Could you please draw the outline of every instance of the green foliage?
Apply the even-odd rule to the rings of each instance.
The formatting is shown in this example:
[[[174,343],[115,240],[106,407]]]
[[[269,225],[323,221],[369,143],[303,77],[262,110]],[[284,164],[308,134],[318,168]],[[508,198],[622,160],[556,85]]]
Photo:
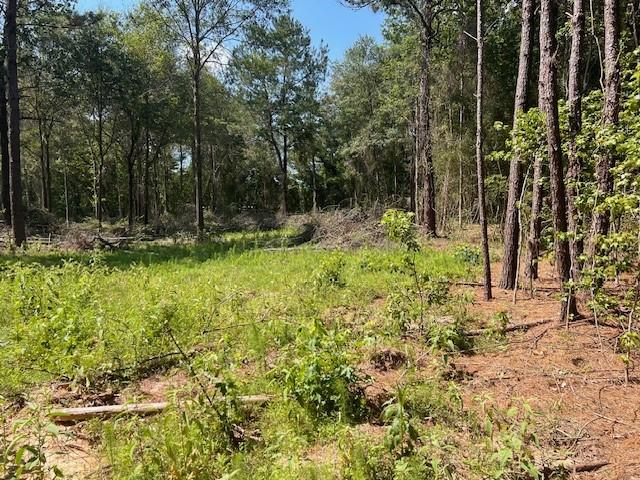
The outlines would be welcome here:
[[[393,479],[420,476],[443,479],[451,468],[441,454],[446,437],[422,430],[428,416],[453,426],[460,409],[453,389],[445,385],[434,386],[411,382],[405,392],[404,415],[388,413],[388,424],[402,427],[402,418],[408,419],[419,433],[412,452],[393,453],[384,445],[383,436],[364,439],[355,424],[370,417],[363,393],[368,378],[358,370],[363,346],[379,338],[398,341],[397,334],[416,334],[440,339],[438,349],[448,350],[452,332],[436,333],[434,319],[450,315],[464,322],[461,300],[449,293],[448,283],[439,277],[461,278],[468,274],[468,265],[445,250],[367,249],[337,253],[305,248],[285,251],[261,248],[287,243],[296,231],[223,233],[210,242],[195,244],[151,244],[124,251],[66,254],[35,250],[4,258],[0,275],[0,313],[6,321],[0,329],[0,390],[7,393],[30,391],[40,383],[67,377],[81,392],[110,389],[116,392],[141,378],[171,370],[188,371],[191,378],[184,390],[167,396],[177,404],[161,415],[142,419],[123,418],[91,424],[91,432],[99,439],[113,479],[198,478],[240,478],[289,480],[323,478]],[[387,304],[406,312],[418,305],[413,271],[432,273],[433,277],[419,274],[425,308],[424,322],[419,322],[419,309],[410,314],[418,329],[397,330],[380,328],[388,318],[375,300],[388,297]],[[338,448],[343,462],[307,460],[310,451],[320,445]],[[243,408],[236,397],[247,394],[272,394],[275,400],[262,408]],[[189,356],[190,362],[173,354],[177,349],[168,331]],[[316,278],[325,279],[310,289]]]
[[[417,239],[417,231],[415,223],[415,214],[410,212],[406,212],[394,209],[391,209],[386,211],[382,218],[381,223],[387,235],[391,240],[399,243],[405,247],[409,252],[417,252],[420,248]]]
[[[337,252],[331,254],[328,258],[324,260],[314,274],[314,284],[316,288],[329,287],[344,287],[346,283],[344,276],[344,272],[346,267],[346,262],[343,254]]]
[[[508,326],[510,321],[510,317],[508,313],[504,311],[499,311],[492,315],[489,320],[488,329],[490,336],[503,337],[505,336],[505,330]]]
[[[580,152],[587,158],[596,154],[612,154],[617,161],[611,171],[613,182],[613,190],[604,195],[596,189],[593,181],[587,177],[583,182],[585,192],[580,199],[582,208],[588,212],[597,211],[612,218],[612,227],[607,235],[593,238],[595,254],[592,258],[582,258],[586,261],[581,281],[576,287],[587,292],[589,296],[589,307],[599,320],[605,318],[625,326],[630,344],[628,349],[622,345],[622,357],[627,375],[630,362],[633,339],[637,332],[638,311],[635,307],[639,296],[637,271],[640,265],[640,185],[638,178],[640,167],[638,156],[640,149],[640,119],[637,112],[640,95],[640,49],[626,58],[621,101],[620,123],[614,128],[610,127],[604,128],[599,120],[599,108],[602,104],[601,95],[594,95],[586,100],[587,110],[584,132],[580,144]],[[607,286],[616,283],[619,291],[613,294]],[[619,281],[626,276],[629,281]]]
[[[200,402],[190,403],[178,410],[171,410],[162,416],[147,422],[136,420],[118,420],[105,426],[104,437],[107,454],[114,468],[113,479],[125,479],[148,480],[161,477],[176,480],[218,478],[226,472],[226,462],[222,459],[228,445],[217,414],[206,403]],[[139,452],[137,457],[133,452]]]
[[[56,464],[51,464],[48,460],[45,446],[55,441],[62,435],[57,426],[46,421],[35,405],[29,405],[27,409],[29,416],[24,418],[11,420],[9,415],[10,409],[0,409],[0,478],[8,480],[41,480],[64,477],[63,473]],[[4,400],[0,396],[0,401]]]
[[[505,411],[484,404],[484,417],[481,433],[487,457],[473,466],[486,478],[500,479],[504,478],[541,479],[543,474],[536,467],[533,455],[533,449],[537,444],[536,434],[532,430],[532,413],[530,407],[526,404],[521,410],[517,407],[512,407]]]
[[[463,329],[461,322],[455,318],[451,321],[448,317],[445,321],[436,319],[430,323],[428,334],[428,340],[430,347],[434,350],[439,351],[444,353],[446,359],[448,353],[453,353],[470,348],[470,341]]]
[[[460,245],[455,248],[454,252],[454,256],[464,262],[469,264],[473,266],[477,266],[481,265],[481,253],[480,248],[467,245]]]
[[[631,353],[640,351],[640,334],[634,331],[628,331],[623,334],[620,339],[620,346],[622,353],[621,358],[625,366],[625,374],[628,382],[629,376],[629,372],[632,362]]]
[[[295,348],[295,357],[288,357],[280,369],[287,393],[291,395],[317,417],[338,414],[345,419],[354,419],[361,418],[365,412],[362,395],[358,382],[360,378],[354,367],[349,362],[348,356],[344,350],[348,339],[347,332],[328,331],[317,321],[309,332],[299,331],[299,343]]]
[[[385,439],[385,445],[391,453],[397,453],[402,456],[414,450],[419,434],[406,408],[406,391],[403,389],[398,389],[394,398],[387,403],[382,415],[382,420],[388,424],[388,430]]]

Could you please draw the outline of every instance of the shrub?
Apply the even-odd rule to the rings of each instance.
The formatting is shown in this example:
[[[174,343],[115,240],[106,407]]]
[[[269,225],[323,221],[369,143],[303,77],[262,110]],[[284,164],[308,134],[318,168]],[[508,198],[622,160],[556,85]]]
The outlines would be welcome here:
[[[346,261],[343,254],[337,252],[332,254],[322,262],[320,266],[314,273],[314,284],[317,288],[330,286],[339,287],[344,287],[346,284],[344,273],[346,265]]]
[[[355,368],[350,365],[344,347],[348,338],[346,333],[338,333],[326,330],[317,322],[309,333],[299,335],[307,341],[296,348],[295,359],[287,358],[284,365],[292,365],[281,369],[286,391],[315,416],[320,417],[339,413],[348,420],[362,418],[365,413],[364,400],[358,383],[360,379]]]
[[[478,247],[474,247],[467,245],[461,245],[456,247],[454,251],[454,257],[459,260],[473,266],[481,265],[481,252]]]

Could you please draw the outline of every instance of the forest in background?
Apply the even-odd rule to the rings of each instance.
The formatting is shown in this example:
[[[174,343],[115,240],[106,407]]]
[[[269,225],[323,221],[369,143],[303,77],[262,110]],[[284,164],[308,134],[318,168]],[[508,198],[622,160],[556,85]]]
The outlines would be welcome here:
[[[129,223],[159,223],[166,215],[202,217],[200,211],[257,209],[308,212],[315,208],[394,205],[423,212],[423,160],[416,153],[421,138],[430,138],[435,201],[439,229],[454,221],[477,221],[478,214],[475,176],[476,80],[475,2],[423,3],[429,12],[428,59],[423,58],[424,28],[401,2],[378,2],[389,7],[382,45],[365,36],[349,49],[343,61],[329,66],[325,47],[313,48],[309,33],[282,3],[198,1],[203,31],[196,44],[189,34],[195,11],[180,10],[181,1],[141,3],[129,13],[91,12],[80,14],[64,2],[18,2],[16,42],[20,111],[23,202],[32,227],[44,222],[43,212],[71,221],[128,219]],[[515,92],[518,73],[522,11],[516,2],[491,2],[485,3],[484,68],[484,151],[488,153],[486,185],[487,209],[492,222],[504,222],[506,211]],[[577,94],[591,100],[584,113],[597,121],[605,55],[603,3],[595,2],[584,13]],[[569,96],[571,40],[571,3],[559,3],[557,66],[563,132],[569,130],[565,99]],[[638,44],[638,4],[619,4],[620,57],[627,94],[630,90],[631,71],[638,59],[631,54]],[[529,70],[520,89],[522,111],[537,106],[538,65],[537,5],[530,5]],[[531,113],[522,141],[528,144],[520,162],[524,172],[541,140],[534,131],[538,119]],[[584,158],[583,184],[593,180],[589,163],[599,146],[583,133],[579,155]],[[428,122],[417,116],[423,70],[428,67],[425,89],[428,96]],[[9,224],[8,149],[4,146],[4,204]],[[198,77],[198,113],[194,112],[194,76]]]
[[[315,43],[284,0],[143,0],[129,12],[78,12],[72,2],[45,0],[2,1],[3,66],[0,77],[0,143],[3,219],[0,248],[0,478],[28,480],[50,478],[282,480],[537,479],[631,478],[638,472],[638,418],[640,331],[640,7],[638,0],[555,1],[343,0],[345,6],[386,12],[382,41],[361,37],[338,63],[330,63],[327,46]]]

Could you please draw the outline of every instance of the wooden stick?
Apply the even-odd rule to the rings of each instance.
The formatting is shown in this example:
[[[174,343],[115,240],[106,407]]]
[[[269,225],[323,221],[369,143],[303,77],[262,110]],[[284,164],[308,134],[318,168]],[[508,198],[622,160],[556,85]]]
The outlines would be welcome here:
[[[49,413],[49,417],[54,421],[60,423],[73,423],[95,418],[109,418],[118,415],[131,415],[146,416],[160,413],[165,410],[170,406],[170,402],[158,402],[156,403],[126,404],[122,405],[111,405],[91,407],[66,408],[53,410]],[[243,396],[237,397],[237,401],[244,405],[252,404],[257,405],[267,403],[273,399],[273,396],[265,395],[253,395],[251,396]],[[219,401],[224,401],[224,397],[216,400]]]
[[[558,470],[562,469],[573,473],[588,472],[592,472],[600,469],[610,464],[607,460],[584,463],[576,463],[571,460],[565,460],[563,461],[556,462],[551,466],[552,470]]]
[[[528,323],[511,325],[506,327],[502,332],[506,333],[523,330],[527,330],[534,327],[550,323],[553,321],[547,319],[545,320],[541,320]],[[483,334],[492,330],[493,329],[485,328],[486,329],[473,330],[466,333],[470,336],[478,336]]]

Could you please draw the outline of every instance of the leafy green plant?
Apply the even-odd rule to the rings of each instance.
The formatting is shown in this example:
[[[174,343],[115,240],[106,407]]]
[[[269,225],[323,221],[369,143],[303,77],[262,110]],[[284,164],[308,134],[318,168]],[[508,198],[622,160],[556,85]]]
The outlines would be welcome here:
[[[4,412],[0,412],[0,478],[10,480],[41,480],[53,478],[64,478],[63,474],[56,464],[49,464],[45,448],[46,443],[56,439],[62,434],[54,424],[47,422],[34,405],[29,405],[30,416],[22,419],[18,419],[11,422]]]
[[[318,417],[339,413],[346,419],[361,418],[365,412],[362,393],[358,385],[360,378],[355,368],[351,366],[344,349],[348,336],[345,332],[341,333],[327,330],[317,321],[308,333],[301,332],[301,337],[306,341],[295,348],[295,358],[286,358],[286,365],[280,369],[286,392],[291,395],[314,415]]]
[[[467,245],[460,245],[455,248],[454,253],[454,257],[468,264],[473,266],[477,266],[481,264],[481,253],[480,248]]]
[[[633,331],[626,331],[620,338],[620,347],[622,351],[620,357],[625,366],[625,380],[628,384],[629,378],[630,368],[632,364],[632,352],[640,350],[640,333]]]
[[[415,213],[407,212],[395,209],[388,209],[382,217],[381,224],[389,238],[393,241],[400,243],[409,251],[417,252],[420,248],[417,238],[417,229],[415,223]]]
[[[487,455],[475,466],[485,478],[501,479],[506,478],[520,478],[541,479],[542,475],[535,463],[533,455],[533,449],[537,444],[537,438],[532,427],[532,420],[533,414],[530,407],[526,403],[522,408],[512,407],[505,411],[483,401],[482,408],[485,417],[480,432],[485,449]]]
[[[444,353],[445,359],[448,359],[448,354],[463,350],[470,346],[470,341],[463,329],[460,321],[456,318],[449,317],[443,320],[434,320],[430,322],[428,333],[428,341],[431,348]]]
[[[388,450],[392,453],[396,453],[403,456],[413,451],[418,440],[418,432],[406,407],[406,393],[403,388],[397,389],[395,397],[387,403],[383,411],[382,418],[384,422],[388,424],[388,430],[385,439],[385,444]]]
[[[339,287],[344,287],[346,283],[344,275],[345,274],[346,262],[344,255],[339,252],[334,252],[329,257],[324,260],[314,274],[314,283],[317,288],[330,286]]]
[[[463,403],[460,389],[455,383],[451,382],[434,381],[430,381],[411,383],[406,388],[407,395],[405,401],[406,407],[414,417],[429,421],[433,423],[442,424],[450,424],[454,425],[465,419],[463,412]]]
[[[500,311],[495,313],[489,318],[488,327],[488,335],[491,336],[500,338],[504,337],[506,328],[508,327],[510,320],[509,313],[504,311]]]

